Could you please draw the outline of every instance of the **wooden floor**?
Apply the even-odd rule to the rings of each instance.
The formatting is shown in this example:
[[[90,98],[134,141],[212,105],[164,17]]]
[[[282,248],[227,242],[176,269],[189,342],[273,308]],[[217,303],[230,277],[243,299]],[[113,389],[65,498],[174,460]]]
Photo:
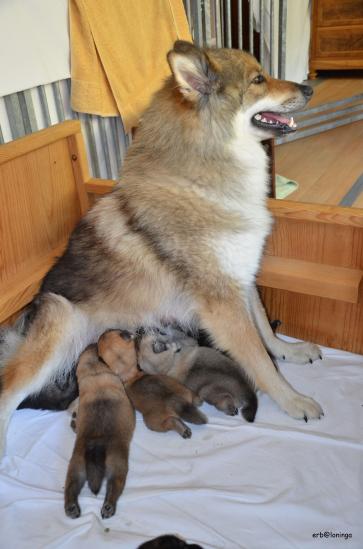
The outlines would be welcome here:
[[[363,173],[363,120],[333,130],[285,144],[276,147],[276,172],[286,177],[297,181],[299,185],[298,189],[288,196],[288,199],[305,202],[338,205]],[[363,75],[358,73],[354,76],[348,76],[330,77],[311,82],[314,88],[314,95],[308,106],[312,107],[324,103],[349,97],[363,92]],[[358,207],[363,207],[363,191],[356,199],[352,205]]]

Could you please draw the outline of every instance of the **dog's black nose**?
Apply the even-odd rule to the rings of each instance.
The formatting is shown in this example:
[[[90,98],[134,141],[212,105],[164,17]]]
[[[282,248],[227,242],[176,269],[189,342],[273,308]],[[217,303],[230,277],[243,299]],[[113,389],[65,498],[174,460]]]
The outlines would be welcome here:
[[[313,94],[313,89],[311,86],[305,85],[299,85],[299,88],[302,93],[306,98],[310,98]]]

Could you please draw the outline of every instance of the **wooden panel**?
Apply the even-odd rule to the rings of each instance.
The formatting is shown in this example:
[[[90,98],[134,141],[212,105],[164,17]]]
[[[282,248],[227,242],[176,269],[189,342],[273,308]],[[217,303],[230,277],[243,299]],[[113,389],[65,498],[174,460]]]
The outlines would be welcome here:
[[[363,279],[363,270],[355,269],[351,269],[289,258],[272,256],[265,256],[257,281],[257,285],[273,288],[294,291],[303,294],[329,298],[354,303],[358,303]]]
[[[317,29],[315,56],[319,58],[326,57],[331,57],[335,58],[340,57],[344,59],[355,58],[362,59],[363,49],[363,25],[351,28],[347,27],[339,28]]]
[[[317,74],[316,69],[339,69],[343,70],[359,68],[363,68],[363,49],[362,45],[363,29],[363,0],[314,0],[312,10],[311,38],[310,51],[310,78],[316,78]]]
[[[43,278],[55,261],[63,252],[67,242],[64,242],[53,250],[46,256],[37,261],[33,261],[23,265],[22,269],[6,283],[1,284],[0,307],[0,323],[9,318],[14,312],[22,308],[30,302],[36,292],[38,291]]]
[[[261,288],[261,295],[270,319],[281,319],[282,324],[278,331],[284,334],[310,341],[326,346],[363,354],[363,308],[362,304],[357,305],[343,302],[295,293],[287,291],[268,288]]]
[[[314,204],[290,201],[288,200],[277,200],[269,199],[268,205],[271,212],[278,218],[307,221],[313,221],[317,223],[339,225],[363,228],[363,210],[354,208],[331,206],[323,204]]]
[[[28,262],[30,257],[35,259],[42,256],[56,247],[60,242],[65,240],[80,217],[80,207],[69,154],[67,141],[64,139],[25,155],[5,164],[0,167],[0,228],[2,242],[0,260],[0,281],[4,282],[23,268],[24,263]]]
[[[363,24],[363,4],[362,0],[316,0],[317,8],[317,24],[320,26],[329,26],[350,25]]]
[[[42,279],[52,264],[56,256],[61,254],[70,233],[88,206],[87,195],[82,177],[88,178],[84,148],[82,141],[79,122],[70,121],[35,133],[0,147],[0,235],[1,239],[0,254],[0,321],[4,321],[29,302],[37,290]]]
[[[0,165],[22,155],[48,145],[63,138],[67,137],[81,131],[80,121],[71,120],[47,128],[0,146]]]
[[[109,193],[115,187],[116,183],[114,180],[106,179],[95,178],[91,178],[86,182],[85,187],[87,193],[100,195]]]
[[[266,253],[273,256],[289,258],[350,269],[363,270],[363,211],[358,209],[331,207],[270,200],[270,210],[277,213],[275,225],[267,246]],[[283,323],[280,329],[281,333],[308,340],[325,345],[363,354],[363,306],[362,299],[356,304],[294,292],[288,290],[262,287],[261,294],[270,318],[274,319],[279,318]],[[321,287],[331,282],[324,277],[321,281]]]

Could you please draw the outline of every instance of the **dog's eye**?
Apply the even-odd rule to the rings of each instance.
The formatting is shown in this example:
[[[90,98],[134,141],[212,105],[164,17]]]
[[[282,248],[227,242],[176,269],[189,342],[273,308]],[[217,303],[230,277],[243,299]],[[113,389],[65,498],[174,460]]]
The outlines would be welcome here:
[[[264,82],[265,82],[265,77],[261,74],[258,75],[254,78],[252,82],[255,84],[260,84]]]

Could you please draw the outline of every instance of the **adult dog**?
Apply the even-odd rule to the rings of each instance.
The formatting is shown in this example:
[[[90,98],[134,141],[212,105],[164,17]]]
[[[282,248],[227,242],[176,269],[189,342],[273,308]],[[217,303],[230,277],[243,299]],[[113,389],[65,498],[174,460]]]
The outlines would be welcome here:
[[[255,288],[255,279],[266,237],[271,227],[271,218],[265,204],[268,186],[267,159],[260,141],[264,138],[294,129],[295,123],[283,114],[303,107],[312,94],[310,87],[270,78],[250,54],[230,49],[200,49],[187,42],[177,41],[168,56],[172,74],[144,114],[134,142],[129,151],[123,170],[122,184],[112,194],[100,199],[75,229],[64,254],[46,276],[34,302],[24,339],[3,367],[0,403],[0,439],[3,446],[7,423],[12,412],[22,400],[65,372],[85,347],[107,329],[120,327],[132,330],[139,326],[154,326],[163,321],[175,320],[184,325],[202,327],[210,333],[218,347],[226,350],[242,366],[258,389],[267,393],[291,416],[302,419],[320,418],[322,408],[310,398],[296,392],[275,368],[268,353],[278,358],[303,363],[317,359],[320,353],[319,348],[309,343],[288,344],[274,337]]]

